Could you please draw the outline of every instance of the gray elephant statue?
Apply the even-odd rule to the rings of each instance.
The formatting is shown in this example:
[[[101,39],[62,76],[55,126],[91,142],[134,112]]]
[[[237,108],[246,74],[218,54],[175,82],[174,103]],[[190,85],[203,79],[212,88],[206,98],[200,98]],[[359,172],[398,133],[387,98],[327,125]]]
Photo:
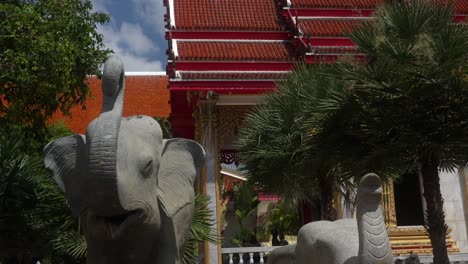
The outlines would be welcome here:
[[[194,208],[194,182],[204,163],[205,152],[199,144],[191,140],[183,139],[175,139],[163,140],[160,126],[154,119],[146,116],[134,116],[122,119],[123,103],[125,88],[125,77],[123,63],[118,57],[112,56],[105,63],[102,83],[103,105],[101,114],[89,124],[86,135],[74,135],[57,139],[49,143],[44,149],[44,161],[46,167],[65,194],[68,205],[74,215],[80,217],[80,222],[88,245],[87,264],[145,263],[179,264],[181,260],[191,225]]]
[[[300,229],[298,235],[297,244],[289,246],[289,248],[279,248],[274,250],[268,257],[268,264],[315,264],[389,264],[393,263],[393,257],[384,219],[381,208],[382,186],[381,182],[378,176],[374,174],[367,174],[359,180],[358,190],[356,200],[356,219],[343,219],[332,222],[328,221],[320,221],[307,224]]]

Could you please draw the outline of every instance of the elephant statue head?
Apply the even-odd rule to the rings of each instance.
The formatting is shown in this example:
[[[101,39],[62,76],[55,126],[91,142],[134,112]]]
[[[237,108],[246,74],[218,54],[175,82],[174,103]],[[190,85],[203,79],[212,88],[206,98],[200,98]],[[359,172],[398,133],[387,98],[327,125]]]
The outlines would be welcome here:
[[[182,256],[190,228],[194,207],[194,182],[203,165],[205,153],[202,147],[194,141],[186,139],[173,139],[163,140],[160,126],[154,119],[146,116],[137,116],[122,118],[123,103],[125,88],[125,78],[123,64],[118,57],[113,56],[105,63],[102,83],[103,105],[101,114],[89,124],[86,135],[74,135],[57,139],[49,143],[44,149],[44,158],[45,166],[51,173],[58,185],[65,193],[67,202],[73,214],[79,217],[88,246],[87,263],[179,263]]]

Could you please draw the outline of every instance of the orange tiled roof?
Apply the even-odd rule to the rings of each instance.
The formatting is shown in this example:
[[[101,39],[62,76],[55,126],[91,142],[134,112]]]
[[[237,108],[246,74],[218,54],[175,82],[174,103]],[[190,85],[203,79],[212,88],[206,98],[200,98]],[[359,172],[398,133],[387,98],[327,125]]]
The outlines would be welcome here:
[[[167,117],[170,113],[169,96],[168,81],[168,77],[164,75],[152,75],[148,76],[126,76],[126,85],[123,116],[143,115],[147,115],[152,117],[157,116],[162,116]],[[100,114],[102,106],[102,100],[101,81],[95,77],[89,77],[88,82],[92,95],[86,102],[86,108],[84,111],[81,106],[76,106],[71,109],[71,117],[64,117],[61,113],[57,113],[53,116],[52,121],[63,120],[67,127],[76,133],[84,134],[89,123]]]
[[[343,36],[345,32],[351,31],[358,24],[363,21],[359,19],[348,19],[342,18],[344,19],[339,18],[335,19],[331,18],[332,19],[326,18],[328,19],[299,19],[299,27],[306,37],[309,33],[312,37],[317,36]]]
[[[373,8],[377,5],[383,3],[385,0],[291,0],[292,4],[292,7],[298,7],[319,8]]]
[[[216,73],[210,72],[212,73],[207,73],[201,72],[203,73],[181,73],[182,79],[240,79],[244,80],[263,79],[281,79],[287,76],[289,74],[284,72],[276,73],[258,73],[254,72],[250,73],[232,73],[226,72]]]
[[[179,41],[177,45],[179,60],[191,60],[214,61],[292,61],[295,57],[293,44],[290,42],[203,42]]]
[[[262,31],[283,31],[282,27],[277,21],[277,12],[274,0],[174,0],[175,25],[177,30],[235,30]]]

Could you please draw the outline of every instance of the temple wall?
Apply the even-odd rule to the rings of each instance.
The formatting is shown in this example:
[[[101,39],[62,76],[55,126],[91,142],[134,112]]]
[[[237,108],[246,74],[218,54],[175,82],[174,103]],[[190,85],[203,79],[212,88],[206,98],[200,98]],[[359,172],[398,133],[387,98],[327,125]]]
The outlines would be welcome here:
[[[468,242],[466,214],[467,214],[465,205],[466,199],[463,184],[465,177],[460,177],[464,180],[460,180],[458,172],[450,173],[441,171],[439,174],[440,176],[441,191],[444,199],[444,204],[445,218],[448,225],[452,230],[451,236],[456,242],[461,252],[468,252]]]

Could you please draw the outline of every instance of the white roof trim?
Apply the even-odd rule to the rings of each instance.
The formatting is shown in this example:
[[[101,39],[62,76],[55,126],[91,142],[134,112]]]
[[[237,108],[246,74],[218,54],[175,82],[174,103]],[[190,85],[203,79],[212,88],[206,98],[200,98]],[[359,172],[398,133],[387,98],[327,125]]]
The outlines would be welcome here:
[[[245,73],[250,74],[248,73],[255,74],[268,74],[275,73],[282,74],[280,73],[288,74],[292,72],[293,71],[235,71],[223,70],[215,71],[217,70],[205,71],[201,71],[183,70],[178,71],[182,74],[187,73],[229,73],[227,74],[236,73]]]
[[[221,173],[228,176],[238,179],[242,180],[243,181],[247,181],[247,178],[231,173],[223,170],[221,170]]]
[[[171,79],[171,81],[179,81],[183,82],[190,81],[218,81],[216,82],[223,81],[227,81],[225,82],[234,81],[268,81],[275,82],[280,80],[282,79],[234,79],[236,78],[228,79],[230,78],[222,79],[179,79],[177,78],[182,78],[177,76],[176,77],[175,79]],[[242,89],[241,87],[240,89]]]
[[[174,0],[170,0],[168,1],[169,5],[169,10],[170,14],[169,15],[170,25],[171,27],[176,25],[174,9]]]
[[[125,72],[125,75],[128,76],[159,76],[166,75],[166,72],[162,71],[156,71],[152,72]]]
[[[171,78],[170,81],[178,82],[197,81],[211,81],[215,82],[220,81],[227,81],[225,82],[234,81],[244,81],[248,82],[253,81],[272,81],[274,82],[282,79],[228,79],[230,78],[222,79],[178,79],[182,77],[180,76],[176,76],[176,78]]]
[[[316,52],[314,53],[307,53],[307,55],[319,55],[336,56],[349,56],[353,55],[351,56],[362,55],[367,55],[363,53],[326,53]]]
[[[172,50],[174,54],[174,59],[177,59],[179,55],[178,56],[178,52],[177,41],[174,39],[172,39],[171,42],[172,46]]]
[[[345,17],[325,16],[301,16],[297,17],[301,20],[301,19],[308,20],[317,20],[321,19],[332,20],[364,20],[373,19],[373,17]]]

